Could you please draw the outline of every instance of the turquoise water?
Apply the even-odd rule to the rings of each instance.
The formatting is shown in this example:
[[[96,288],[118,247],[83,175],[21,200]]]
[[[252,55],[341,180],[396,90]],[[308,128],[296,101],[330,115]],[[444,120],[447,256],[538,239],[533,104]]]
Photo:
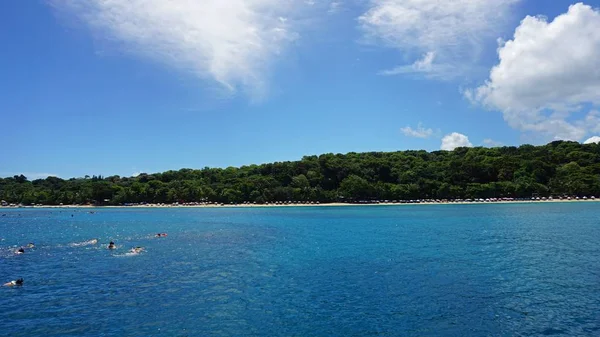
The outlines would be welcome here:
[[[600,203],[554,203],[550,204],[324,207],[229,209],[95,209],[94,215],[85,210],[36,209],[0,209],[0,261],[0,283],[24,277],[24,287],[0,287],[0,335],[15,336],[516,336],[599,336],[600,328]],[[33,240],[37,245],[22,255],[13,255],[14,249]],[[140,245],[147,249],[139,255],[127,256],[127,249]],[[72,244],[99,238],[99,245],[78,246]],[[120,247],[112,252],[105,248],[110,239]],[[168,232],[166,238],[153,238],[156,232]]]

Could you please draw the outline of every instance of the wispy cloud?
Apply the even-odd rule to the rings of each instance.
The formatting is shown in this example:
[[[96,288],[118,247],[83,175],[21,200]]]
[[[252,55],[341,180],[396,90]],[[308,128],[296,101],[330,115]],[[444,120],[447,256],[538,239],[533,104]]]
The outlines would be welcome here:
[[[409,126],[404,127],[400,129],[402,133],[406,136],[418,138],[428,138],[434,135],[434,130],[430,128],[424,128],[422,124],[423,123],[418,123],[416,130]]]
[[[293,19],[298,16],[314,2],[267,0],[204,0],[200,1],[184,0],[89,0],[83,1],[49,0],[55,8],[74,14],[92,27],[97,37],[111,41],[117,41],[126,51],[149,58],[190,73],[204,79],[212,79],[231,92],[242,89],[255,98],[265,97],[268,87],[268,71],[276,59],[280,58],[293,41],[300,36]]]
[[[426,0],[371,0],[369,9],[358,18],[360,27],[364,34],[364,42],[397,49],[405,55],[412,56],[425,53],[425,58],[411,65],[394,68],[388,74],[420,73],[427,76],[442,68],[446,73],[459,73],[468,68],[463,65],[476,61],[482,49],[482,39],[494,35],[503,25],[512,5],[520,0],[458,0],[452,1]],[[420,62],[427,61],[428,57],[433,61],[434,56],[438,61],[437,66],[430,62],[431,68],[419,68]],[[445,75],[437,78],[448,79],[454,76]]]
[[[483,142],[486,145],[490,147],[499,147],[505,145],[501,142],[497,141],[487,138],[489,139],[484,139]]]
[[[332,1],[331,3],[330,1],[328,12],[330,14],[334,14],[340,11],[342,7],[342,2],[340,1]]]
[[[433,52],[425,53],[422,58],[409,65],[398,66],[391,69],[380,71],[379,74],[382,75],[387,76],[411,74],[416,75],[421,75],[426,78],[435,79],[433,78],[442,79],[451,79],[459,74],[455,68],[446,64],[435,64],[434,62],[436,54]]]

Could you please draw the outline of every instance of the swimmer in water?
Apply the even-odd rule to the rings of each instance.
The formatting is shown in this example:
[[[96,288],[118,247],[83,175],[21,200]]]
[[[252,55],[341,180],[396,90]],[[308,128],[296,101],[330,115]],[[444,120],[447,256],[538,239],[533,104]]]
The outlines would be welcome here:
[[[24,281],[23,282],[23,278],[19,278],[19,279],[8,282],[3,285],[4,286],[10,286],[8,287],[17,286],[22,286]]]
[[[29,248],[34,248],[35,247],[34,243],[30,242],[27,246]]]
[[[131,248],[130,253],[137,254],[138,254],[144,250],[144,249],[145,248],[137,246],[139,247]]]
[[[167,233],[158,233],[154,236],[158,238],[161,237],[166,237],[167,235]]]
[[[23,254],[25,252],[23,248],[22,247],[18,249],[15,253],[16,254]]]
[[[116,249],[116,247],[113,241],[111,241],[108,246],[108,249]]]

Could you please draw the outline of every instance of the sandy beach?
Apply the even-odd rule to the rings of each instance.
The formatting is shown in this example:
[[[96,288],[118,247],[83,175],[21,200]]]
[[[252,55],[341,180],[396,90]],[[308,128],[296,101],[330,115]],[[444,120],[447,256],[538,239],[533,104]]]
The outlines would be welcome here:
[[[388,202],[356,203],[304,203],[300,202],[255,204],[253,203],[229,204],[209,203],[160,204],[143,204],[121,205],[109,205],[105,206],[99,205],[46,205],[24,206],[13,205],[5,206],[0,206],[0,209],[23,208],[61,208],[65,209],[92,208],[242,208],[297,207],[341,207],[364,206],[394,206],[427,205],[470,205],[493,204],[521,204],[554,203],[591,202],[599,202],[600,198],[588,198],[586,199],[557,199],[535,200],[517,200],[475,201],[416,201]]]

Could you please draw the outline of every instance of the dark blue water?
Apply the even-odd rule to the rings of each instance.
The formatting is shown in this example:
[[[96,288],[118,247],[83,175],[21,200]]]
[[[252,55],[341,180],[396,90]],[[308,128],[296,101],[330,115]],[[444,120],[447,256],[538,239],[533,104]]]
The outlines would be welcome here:
[[[330,207],[238,209],[96,209],[94,215],[85,210],[34,209],[0,209],[0,256],[0,283],[24,277],[24,287],[0,287],[0,335],[13,336],[541,336],[600,336],[600,203],[554,203],[550,204]],[[32,241],[38,246],[17,257],[13,250]],[[147,251],[127,257],[127,249],[142,245]],[[75,246],[71,244],[99,238],[99,245]],[[110,239],[120,247],[115,252],[105,249]],[[167,238],[153,238],[156,232],[168,232]]]

